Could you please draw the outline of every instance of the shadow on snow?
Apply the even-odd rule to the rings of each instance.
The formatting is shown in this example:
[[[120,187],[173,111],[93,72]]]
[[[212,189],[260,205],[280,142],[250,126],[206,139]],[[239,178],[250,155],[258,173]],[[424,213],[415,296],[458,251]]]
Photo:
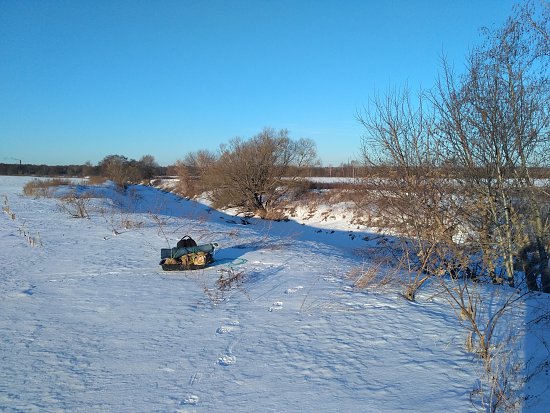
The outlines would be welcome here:
[[[196,222],[200,228],[201,223],[213,224],[204,227],[213,230],[187,234],[184,227],[180,228],[181,233],[174,234],[173,243],[185,235],[190,235],[199,243],[218,242],[218,236],[227,238],[229,234],[239,231],[243,233],[244,237],[236,237],[234,244],[225,242],[216,251],[216,260],[222,260],[242,256],[245,252],[267,249],[273,250],[290,248],[299,249],[314,249],[326,254],[343,258],[352,258],[360,260],[356,250],[375,246],[375,240],[380,234],[359,231],[327,230],[305,225],[292,220],[284,221],[271,221],[258,218],[243,218],[210,208],[209,206],[194,200],[190,200],[156,188],[142,185],[131,185],[125,191],[117,190],[113,184],[105,184],[101,186],[79,186],[77,190],[84,193],[91,193],[95,197],[107,199],[116,208],[125,213],[148,214],[164,219],[183,219]],[[164,247],[167,245],[159,245],[159,250]]]

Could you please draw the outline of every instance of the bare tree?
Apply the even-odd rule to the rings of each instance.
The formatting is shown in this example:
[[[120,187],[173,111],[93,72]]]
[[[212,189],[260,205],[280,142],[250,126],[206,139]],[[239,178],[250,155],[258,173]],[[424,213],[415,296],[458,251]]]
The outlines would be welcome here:
[[[548,259],[550,219],[550,192],[536,180],[535,171],[548,170],[550,150],[549,8],[547,3],[542,3],[542,11],[528,2],[500,29],[486,32],[486,43],[470,52],[465,75],[456,76],[445,61],[437,87],[428,95],[419,94],[418,100],[413,100],[407,90],[388,93],[384,99],[376,98],[371,107],[358,117],[366,132],[362,142],[363,157],[371,171],[381,173],[364,178],[363,208],[372,208],[380,218],[379,226],[388,227],[402,237],[401,263],[412,274],[405,288],[404,297],[413,300],[416,289],[429,279],[437,280],[446,298],[469,331],[468,347],[481,356],[490,387],[485,406],[491,411],[505,410],[515,405],[509,383],[510,363],[499,354],[500,327],[509,320],[514,308],[524,299],[520,289],[499,288],[491,291],[478,286],[490,275],[497,282],[500,274],[512,285],[521,263],[530,289],[538,289],[537,276],[541,277],[542,291],[550,292],[550,272]]]
[[[127,157],[120,155],[107,155],[98,165],[98,166],[103,176],[111,180],[118,186],[122,188],[126,186],[130,178],[129,161]]]
[[[102,176],[111,180],[120,188],[124,188],[130,183],[139,183],[145,180],[149,180],[157,173],[159,166],[152,155],[145,155],[141,157],[139,161],[133,159],[129,159],[125,156],[119,155],[109,155],[99,162],[97,169],[101,172]]]
[[[178,160],[175,165],[175,171],[179,179],[177,190],[180,194],[191,197],[203,192],[206,190],[204,177],[208,168],[212,166],[217,159],[217,155],[213,152],[206,150],[199,150],[199,151],[188,153],[182,160]]]
[[[369,176],[364,179],[365,188],[363,197],[359,202],[360,207],[374,209],[371,213],[378,218],[378,225],[392,230],[402,236],[402,258],[400,262],[411,275],[404,292],[406,299],[414,300],[417,289],[429,279],[438,270],[433,266],[441,260],[441,244],[451,243],[456,225],[453,206],[453,198],[447,196],[447,182],[442,167],[443,160],[435,130],[435,113],[426,109],[426,98],[421,92],[416,99],[411,98],[410,90],[406,89],[390,92],[383,98],[377,97],[372,103],[372,107],[363,114],[358,114],[358,119],[365,128],[366,132],[362,142],[362,153],[364,161],[370,166],[384,167],[386,173],[380,176]]]
[[[137,162],[137,167],[139,171],[140,178],[145,180],[149,180],[154,177],[157,173],[159,166],[155,159],[153,155],[143,155]]]
[[[469,204],[463,219],[480,245],[488,260],[493,261],[495,266],[501,264],[511,285],[514,279],[514,264],[519,252],[529,244],[535,245],[539,259],[539,271],[542,275],[543,290],[550,293],[550,276],[548,268],[548,254],[547,223],[549,200],[548,193],[541,190],[531,172],[537,166],[548,166],[550,150],[550,95],[548,31],[548,9],[544,8],[540,20],[536,19],[533,5],[529,2],[499,30],[486,32],[487,42],[470,54],[465,75],[457,81],[446,61],[433,100],[439,114],[439,126],[446,158],[455,159],[461,168],[457,170],[456,183],[461,186],[464,202]]]
[[[287,130],[276,131],[268,128],[246,141],[239,138],[232,139],[228,145],[222,145],[219,158],[206,169],[203,177],[203,181],[210,191],[211,198],[215,207],[235,207],[244,212],[251,212],[264,217],[271,211],[288,192],[292,182],[297,176],[287,176],[292,167],[300,168],[313,162],[316,158],[315,144],[311,140],[303,139],[296,141],[289,138]]]

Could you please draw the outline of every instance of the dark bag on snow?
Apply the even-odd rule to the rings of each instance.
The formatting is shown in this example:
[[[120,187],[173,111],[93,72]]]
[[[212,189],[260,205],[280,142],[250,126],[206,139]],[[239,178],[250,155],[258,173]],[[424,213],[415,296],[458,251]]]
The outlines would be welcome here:
[[[178,242],[176,248],[184,248],[195,247],[198,245],[197,244],[190,236],[186,235],[179,241]]]
[[[213,255],[214,251],[218,244],[212,243],[198,245],[190,236],[186,235],[177,243],[177,247],[173,248],[161,248],[161,261],[159,263],[164,271],[185,271],[205,268],[208,265],[214,261]]]

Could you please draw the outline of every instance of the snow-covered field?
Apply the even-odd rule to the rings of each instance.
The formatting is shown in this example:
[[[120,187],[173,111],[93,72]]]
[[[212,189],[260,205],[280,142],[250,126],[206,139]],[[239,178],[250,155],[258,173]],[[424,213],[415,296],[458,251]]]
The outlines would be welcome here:
[[[61,210],[56,198],[33,198],[22,195],[22,187],[30,178],[0,177],[0,200],[16,217],[3,213],[0,220],[0,412],[477,412],[469,397],[478,382],[480,367],[478,360],[464,349],[465,331],[448,305],[432,291],[422,292],[417,304],[405,301],[394,288],[357,291],[347,275],[369,261],[359,252],[369,245],[376,245],[376,236],[365,242],[368,229],[349,225],[336,217],[300,222],[271,222],[251,219],[247,221],[149,187],[131,187],[126,197],[105,186],[89,205],[90,219],[74,219]],[[217,241],[216,262],[209,268],[192,272],[163,272],[159,265],[160,249],[172,246],[187,233],[201,243]],[[217,289],[216,280],[221,276],[240,274],[243,281],[226,290]],[[547,388],[539,385],[537,399],[526,412],[543,411]]]

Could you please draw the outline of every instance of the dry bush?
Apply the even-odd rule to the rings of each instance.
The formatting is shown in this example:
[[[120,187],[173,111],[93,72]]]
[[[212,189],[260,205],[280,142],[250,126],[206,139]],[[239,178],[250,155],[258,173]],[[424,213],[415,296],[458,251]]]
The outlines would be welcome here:
[[[226,269],[222,269],[219,277],[216,282],[216,286],[217,286],[219,290],[228,290],[233,286],[244,282],[244,275],[245,275],[244,271],[237,271],[232,267]]]
[[[51,179],[42,180],[38,179],[34,179],[23,186],[23,193],[28,196],[43,197],[52,197],[53,188],[60,186],[66,186],[71,185],[71,181],[69,179],[53,178]]]
[[[61,197],[59,200],[60,209],[64,212],[75,218],[89,218],[89,214],[88,209],[91,198],[91,195],[87,193],[82,193],[78,194],[76,190],[73,190]]]
[[[134,218],[142,215],[133,213],[137,210],[137,203],[141,199],[141,195],[132,188],[126,190],[125,196],[126,196],[125,200],[119,203],[115,202],[102,206],[98,208],[99,215],[103,218],[111,231],[114,235],[118,235],[124,232],[135,229],[142,228],[145,226],[145,221]],[[150,212],[150,216],[155,220],[160,220],[157,215]]]
[[[9,205],[8,197],[5,194],[4,196],[4,204],[2,210],[13,220],[17,219],[15,213],[13,213]]]
[[[376,279],[376,275],[378,274],[378,268],[374,267],[370,267],[366,268],[364,267],[355,268],[350,272],[349,277],[353,279],[353,286],[358,289],[362,290],[372,285]]]
[[[236,138],[220,148],[220,156],[205,171],[202,178],[205,185],[209,190],[209,195],[213,208],[238,208],[241,213],[257,212],[260,216],[280,205],[281,201],[286,201],[292,190],[293,184],[299,177],[289,175],[291,169],[301,167],[314,162],[316,157],[315,145],[312,140],[302,139],[295,141],[290,139],[286,130],[276,131],[272,129],[264,129],[261,133],[246,141]]]
[[[354,268],[349,272],[347,276],[353,283],[355,288],[359,289],[372,288],[381,288],[395,283],[402,284],[399,280],[401,271],[398,265],[396,265],[396,259],[391,255],[386,247],[382,246],[375,247],[363,248],[356,251],[357,254],[368,259],[368,264],[365,260],[362,265]],[[384,237],[380,242],[382,245],[385,241]]]
[[[226,294],[235,287],[239,288],[246,296],[247,292],[240,288],[244,281],[246,275],[243,270],[239,271],[231,267],[223,268],[219,271],[220,275],[213,286],[210,286],[204,281],[205,277],[199,275],[199,278],[203,279],[203,291],[212,304],[217,305],[224,301],[226,298]]]
[[[197,195],[198,188],[197,187],[199,184],[197,177],[193,176],[191,167],[187,165],[182,161],[177,161],[175,165],[175,171],[179,179],[176,187],[175,192],[180,195],[191,198]]]
[[[121,221],[121,224],[124,229],[131,229],[142,228],[144,225],[145,224],[141,221],[136,221],[131,219],[125,218],[124,217]]]
[[[522,355],[515,351],[519,341],[523,340],[524,336],[517,336],[517,328],[508,327],[509,335],[505,337],[493,348],[491,358],[488,362],[484,360],[480,374],[479,372],[480,379],[476,386],[470,394],[470,400],[479,410],[494,413],[498,412],[515,413],[521,410],[522,405],[527,399],[522,388],[529,379],[525,374]]]
[[[107,180],[108,179],[102,176],[89,176],[84,183],[86,185],[100,185],[106,182]]]
[[[257,211],[255,215],[267,220],[276,221],[287,221],[288,219],[287,214],[285,208],[277,208],[267,211],[262,210],[258,211]]]
[[[362,266],[354,268],[348,273],[348,277],[352,280],[354,287],[361,290],[369,287],[373,287],[375,288],[387,284],[385,276],[381,276],[381,270],[380,265],[372,265],[367,267],[364,263]]]

